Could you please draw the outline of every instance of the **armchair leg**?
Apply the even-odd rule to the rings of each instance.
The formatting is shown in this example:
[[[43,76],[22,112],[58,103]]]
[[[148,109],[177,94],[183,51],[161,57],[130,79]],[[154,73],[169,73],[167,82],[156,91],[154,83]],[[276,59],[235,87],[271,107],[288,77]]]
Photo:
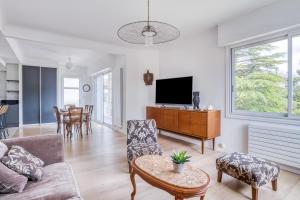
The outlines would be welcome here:
[[[219,171],[218,169],[218,175],[217,182],[219,182],[219,184],[222,180],[222,171]]]
[[[277,179],[276,179],[272,181],[272,187],[273,191],[277,191]]]

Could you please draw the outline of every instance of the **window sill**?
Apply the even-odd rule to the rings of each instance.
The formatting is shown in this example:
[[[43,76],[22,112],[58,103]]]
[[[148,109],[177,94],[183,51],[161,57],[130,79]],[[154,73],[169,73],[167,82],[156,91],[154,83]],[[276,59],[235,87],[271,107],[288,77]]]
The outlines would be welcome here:
[[[300,126],[300,118],[296,117],[292,118],[283,117],[279,117],[261,116],[257,116],[249,114],[231,113],[226,113],[226,118],[231,119],[247,120],[252,121],[262,122],[271,123],[282,124],[291,125]]]

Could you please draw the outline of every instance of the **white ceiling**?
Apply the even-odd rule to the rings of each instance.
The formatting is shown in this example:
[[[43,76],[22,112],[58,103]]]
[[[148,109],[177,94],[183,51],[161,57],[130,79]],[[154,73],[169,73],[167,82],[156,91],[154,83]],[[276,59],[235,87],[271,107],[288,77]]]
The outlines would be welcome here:
[[[64,65],[67,61],[67,57],[71,57],[76,66],[87,67],[102,66],[106,64],[113,55],[107,50],[106,52],[95,50],[72,47],[64,42],[56,44],[47,37],[46,32],[58,34],[65,38],[69,36],[105,43],[113,44],[125,47],[132,47],[118,38],[116,33],[119,27],[127,23],[146,19],[146,0],[28,0],[24,1],[16,0],[0,0],[0,28],[4,28],[0,32],[0,57],[9,62],[18,59],[24,64]],[[272,3],[279,0],[150,0],[150,19],[172,24],[179,28],[182,38],[191,36],[195,36],[206,29],[214,27],[218,24],[228,20],[250,12],[256,9]],[[37,40],[34,34],[25,35],[21,33],[21,37],[5,38],[1,33],[4,29],[4,35],[9,27],[16,27],[32,29],[40,32],[39,39],[43,38],[48,38],[48,42],[41,40]]]
[[[68,62],[68,58],[70,57],[74,66],[79,67],[112,67],[110,60],[113,55],[105,52],[95,51],[87,49],[74,48],[41,43],[32,41],[17,39],[13,39],[9,38],[8,41],[14,44],[14,47],[21,50],[21,56],[20,54],[21,59],[24,63],[22,64],[42,65],[46,67],[49,66],[64,66]]]
[[[125,43],[117,38],[116,32],[119,27],[125,24],[133,21],[146,20],[146,0],[46,0],[28,0],[24,1],[16,0],[1,0],[3,4],[1,9],[4,25],[13,25],[20,26],[67,35],[121,45]],[[194,35],[208,28],[214,27],[219,23],[252,11],[276,1],[277,0],[150,0],[151,14],[151,20],[156,20],[161,21],[175,25],[180,29],[182,37]]]

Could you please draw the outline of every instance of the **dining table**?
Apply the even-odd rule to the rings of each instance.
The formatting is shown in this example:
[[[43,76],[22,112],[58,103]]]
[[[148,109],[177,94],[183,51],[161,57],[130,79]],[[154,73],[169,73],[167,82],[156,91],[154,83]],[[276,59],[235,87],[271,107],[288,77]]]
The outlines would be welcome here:
[[[90,124],[89,120],[90,118],[90,114],[89,110],[88,110],[84,108],[83,107],[83,111],[82,113],[83,117],[81,118],[86,119],[88,119],[84,121],[83,119],[82,123],[85,123],[86,127],[87,134],[90,128],[89,125]],[[67,109],[63,108],[62,107],[59,111],[60,115],[64,118],[69,116],[69,111]]]

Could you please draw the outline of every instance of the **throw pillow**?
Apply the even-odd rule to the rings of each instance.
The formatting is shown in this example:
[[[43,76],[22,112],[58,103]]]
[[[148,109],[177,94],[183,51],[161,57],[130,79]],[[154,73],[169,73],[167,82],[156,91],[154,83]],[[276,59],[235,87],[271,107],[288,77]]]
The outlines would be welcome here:
[[[0,141],[0,159],[4,156],[8,149],[8,148],[4,143]]]
[[[17,146],[13,145],[10,149],[7,156],[16,157],[22,156],[26,161],[26,163],[30,163],[34,164],[38,167],[42,167],[44,166],[44,162],[40,159],[37,157],[33,155],[27,151],[22,147],[21,146]]]
[[[1,162],[0,165],[0,193],[9,193],[22,192],[26,185],[28,180],[28,178],[22,175],[21,175],[14,171],[8,168],[4,165]]]
[[[42,176],[42,170],[41,168],[44,164],[44,162],[38,158],[34,156],[28,152],[23,148],[19,146],[12,146],[8,153],[8,155],[3,157],[0,161],[9,168],[27,177],[31,180],[36,181],[41,180]]]

